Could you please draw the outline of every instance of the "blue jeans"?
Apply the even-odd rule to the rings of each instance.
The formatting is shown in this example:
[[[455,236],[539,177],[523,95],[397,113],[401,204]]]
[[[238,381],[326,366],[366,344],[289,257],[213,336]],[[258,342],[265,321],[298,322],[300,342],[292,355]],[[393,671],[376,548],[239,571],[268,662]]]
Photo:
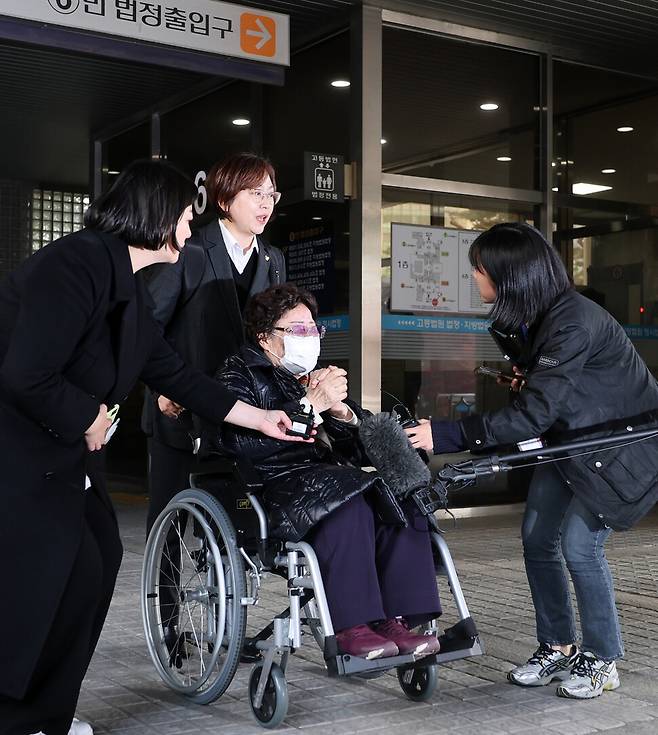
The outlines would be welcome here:
[[[565,562],[575,589],[582,632],[582,650],[591,652],[598,657],[608,661],[623,657],[623,648],[611,574],[604,552],[604,544],[611,532],[575,496],[553,466],[537,466],[530,488],[522,528],[525,566],[535,609],[538,641],[547,644],[564,644],[575,643],[577,638]]]

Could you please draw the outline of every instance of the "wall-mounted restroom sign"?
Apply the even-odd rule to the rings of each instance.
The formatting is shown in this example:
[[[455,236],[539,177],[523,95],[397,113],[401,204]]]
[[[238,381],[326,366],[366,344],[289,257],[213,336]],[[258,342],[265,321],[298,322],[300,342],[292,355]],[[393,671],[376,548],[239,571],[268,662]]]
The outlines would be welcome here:
[[[290,64],[289,41],[289,17],[283,14],[260,10],[215,0],[160,0],[152,3],[139,0],[2,0],[0,11],[2,15],[171,46],[190,48],[199,51],[266,62],[286,66]]]
[[[318,201],[339,202],[344,201],[344,157],[337,154],[325,154],[304,152],[304,198]]]

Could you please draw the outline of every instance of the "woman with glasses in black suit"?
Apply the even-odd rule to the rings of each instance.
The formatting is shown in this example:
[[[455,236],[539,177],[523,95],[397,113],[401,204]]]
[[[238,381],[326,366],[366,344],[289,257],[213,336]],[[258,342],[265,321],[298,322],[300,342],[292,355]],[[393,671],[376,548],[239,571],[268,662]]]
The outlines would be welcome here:
[[[208,173],[205,184],[209,201],[216,209],[216,217],[192,236],[177,264],[149,271],[147,285],[155,304],[154,316],[161,325],[166,339],[187,363],[212,376],[228,356],[236,352],[244,342],[242,314],[248,297],[286,280],[285,260],[281,251],[265,242],[263,233],[280,198],[274,169],[268,160],[251,153],[238,153],[215,164]],[[199,435],[198,422],[190,408],[174,402],[169,396],[147,391],[145,397],[142,426],[148,438],[150,504],[147,520],[147,531],[175,493],[186,487],[194,459],[195,441]]]

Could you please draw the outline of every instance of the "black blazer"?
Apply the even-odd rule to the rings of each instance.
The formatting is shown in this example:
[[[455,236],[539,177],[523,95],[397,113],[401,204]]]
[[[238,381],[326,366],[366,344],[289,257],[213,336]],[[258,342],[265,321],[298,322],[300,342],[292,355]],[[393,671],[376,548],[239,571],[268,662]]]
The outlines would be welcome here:
[[[0,695],[22,698],[51,625],[78,550],[84,521],[84,475],[88,472],[95,492],[111,507],[99,472],[89,460],[83,434],[97,416],[100,403],[121,403],[138,380],[221,423],[235,400],[228,391],[200,372],[186,366],[162,336],[148,305],[148,295],[133,274],[127,245],[116,237],[84,229],[50,245],[23,262],[0,287],[0,491],[2,499],[0,518],[0,557],[6,561],[3,577],[4,604],[0,606],[0,630],[5,631],[0,676]]]
[[[145,271],[145,279],[155,305],[154,316],[163,327],[165,338],[187,363],[212,376],[230,355],[236,353],[245,340],[242,318],[229,257],[217,219],[196,232],[185,247],[176,266],[155,266]],[[141,425],[145,433],[172,447],[192,450],[192,437],[199,435],[199,427],[190,411],[183,412],[177,420],[162,415],[157,405],[157,396],[146,392]],[[258,237],[258,262],[250,291],[251,295],[286,281],[285,261],[282,252]]]

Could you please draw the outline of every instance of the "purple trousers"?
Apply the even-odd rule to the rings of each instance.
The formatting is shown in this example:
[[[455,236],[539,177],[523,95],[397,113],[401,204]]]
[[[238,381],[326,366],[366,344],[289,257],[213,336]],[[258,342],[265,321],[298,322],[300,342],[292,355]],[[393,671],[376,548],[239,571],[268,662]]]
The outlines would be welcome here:
[[[427,520],[410,500],[402,505],[409,524],[404,528],[381,523],[365,498],[360,494],[332,512],[312,529],[306,539],[312,546],[317,556],[335,632],[358,625],[399,616],[404,617],[414,626],[438,616],[441,611]]]

